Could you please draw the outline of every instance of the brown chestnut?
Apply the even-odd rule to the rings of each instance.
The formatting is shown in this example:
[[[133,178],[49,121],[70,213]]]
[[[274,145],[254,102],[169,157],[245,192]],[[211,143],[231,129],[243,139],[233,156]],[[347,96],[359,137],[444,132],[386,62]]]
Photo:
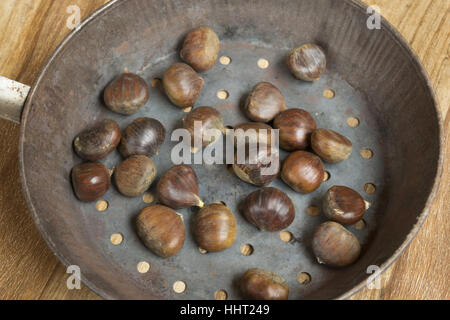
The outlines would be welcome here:
[[[142,117],[136,119],[125,129],[119,146],[119,150],[123,157],[127,158],[132,155],[138,155],[136,154],[146,155],[150,157],[158,153],[158,150],[165,140],[165,134],[166,134],[164,126],[157,120],[152,118]]]
[[[204,82],[203,78],[198,75],[193,68],[184,63],[175,63],[167,69],[163,77],[163,86],[167,95],[172,102],[174,104],[179,107],[184,108],[192,107],[199,97],[201,93]]]
[[[280,163],[278,150],[274,149],[263,144],[247,143],[245,146],[245,155],[240,155],[244,150],[241,151],[238,149],[235,155],[234,163],[232,166],[233,172],[242,180],[248,183],[261,187],[267,186],[271,182],[277,177],[280,170]]]
[[[281,176],[282,180],[290,186],[294,190],[301,193],[310,193],[317,189],[322,183],[324,176],[324,166],[320,158],[313,154],[305,151],[297,151],[290,154],[285,160],[282,167]]]
[[[115,183],[120,193],[129,197],[137,197],[146,191],[150,186],[156,177],[157,171],[152,160],[146,156],[142,155],[132,155],[115,168],[114,175]]]
[[[245,272],[240,281],[240,289],[242,294],[246,299],[257,300],[288,300],[289,288],[287,281],[277,274],[267,270],[256,268],[252,268]]]
[[[114,120],[108,119],[104,119],[93,126],[81,132],[74,140],[74,148],[77,154],[83,159],[91,161],[96,161],[105,157],[109,154],[116,148],[120,141],[121,137],[120,127],[118,125]]]
[[[78,199],[85,202],[91,202],[99,199],[108,191],[110,184],[110,172],[102,163],[96,162],[86,162],[75,166],[72,170],[71,176],[73,189]]]
[[[245,140],[243,139],[248,139],[248,142],[261,143],[271,147],[272,131],[272,127],[264,123],[256,122],[247,122],[234,127],[235,144],[237,144],[239,139],[242,139],[243,143]]]
[[[340,162],[345,160],[351,155],[352,151],[352,144],[350,140],[338,133],[334,131],[325,129],[317,129],[312,132],[311,138],[311,146],[315,153],[320,156],[323,160],[327,162],[334,163]]]
[[[199,191],[198,178],[193,168],[187,165],[182,164],[174,166],[170,169],[162,176],[157,185],[157,196],[160,202],[172,208],[177,209],[185,208],[193,206],[203,207],[204,204],[198,195]]]
[[[326,68],[326,56],[322,48],[315,44],[305,44],[298,48],[297,48],[290,53],[288,57],[287,62],[289,68],[296,78],[306,81],[315,81],[319,80]]]
[[[195,239],[199,247],[210,252],[215,252],[222,251],[232,246],[236,238],[236,220],[233,214],[226,206],[221,203],[214,203],[205,206],[199,210],[194,219],[194,233]]]
[[[366,203],[360,194],[353,189],[343,186],[333,186],[326,192],[323,202],[323,210],[326,217],[331,220],[344,224],[354,224],[362,218],[366,210]]]
[[[191,136],[191,150],[195,153],[200,150],[194,147],[194,142],[196,138],[200,140],[203,147],[207,146],[215,141],[217,136],[213,135],[211,130],[218,130],[217,133],[224,133],[225,129],[223,125],[223,119],[219,111],[211,107],[203,106],[194,109],[182,118],[183,123],[183,127],[188,130]],[[196,128],[196,122],[197,124],[197,131]]]
[[[310,113],[302,109],[289,109],[280,113],[274,120],[273,125],[275,129],[279,129],[279,143],[281,148],[288,151],[298,150],[302,150],[308,147],[310,143],[310,137],[312,133],[316,128],[316,123]]]
[[[137,215],[136,223],[137,233],[139,237],[143,242],[147,248],[160,257],[167,258],[172,256],[179,252],[183,246],[185,239],[185,227],[182,216],[174,211],[174,210],[165,206],[156,204],[145,208]]]
[[[240,210],[247,220],[256,226],[262,231],[279,231],[288,227],[293,221],[295,217],[295,208],[290,198],[283,192],[276,188],[268,187],[257,190],[248,195],[241,205]]]
[[[347,266],[356,261],[360,254],[360,244],[358,240],[354,235],[341,225],[335,222],[330,221],[322,224],[317,228],[313,236],[312,247],[315,255],[319,263],[334,267],[342,267]]]
[[[286,109],[285,101],[283,96],[279,89],[272,84],[267,82],[260,82],[254,86],[251,92],[247,98],[244,107],[244,112],[249,119],[254,121],[267,123],[273,119],[282,111]]]
[[[135,74],[129,73],[123,73],[113,80],[106,88],[104,92],[104,101],[108,108],[115,112],[126,115],[132,115],[139,111],[140,108],[146,104],[149,98],[149,88],[144,79]]]
[[[185,39],[180,54],[181,58],[199,72],[205,71],[211,69],[216,64],[220,49],[220,42],[216,33],[208,27],[200,27],[190,32]]]

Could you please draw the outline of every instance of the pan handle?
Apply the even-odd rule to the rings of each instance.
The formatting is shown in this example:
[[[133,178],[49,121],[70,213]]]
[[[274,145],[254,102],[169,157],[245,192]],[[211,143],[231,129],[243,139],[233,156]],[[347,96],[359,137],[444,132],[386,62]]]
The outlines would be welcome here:
[[[19,82],[0,76],[0,118],[1,118],[20,124],[22,110],[25,104],[28,94],[30,90],[30,86],[28,86]]]

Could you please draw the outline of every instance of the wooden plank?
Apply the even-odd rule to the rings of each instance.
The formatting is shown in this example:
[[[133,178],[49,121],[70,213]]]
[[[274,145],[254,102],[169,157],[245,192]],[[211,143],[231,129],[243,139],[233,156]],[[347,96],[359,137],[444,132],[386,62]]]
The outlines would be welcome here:
[[[98,299],[97,295],[85,287],[80,290],[68,290],[66,286],[67,275],[64,268],[49,250],[36,229],[26,207],[20,185],[17,163],[19,126],[0,120],[0,173],[2,178],[0,184],[0,299]],[[0,44],[0,73],[4,76],[29,84],[33,82],[45,62],[69,30],[65,25],[69,14],[65,11],[69,5],[79,5],[83,19],[108,0],[20,0],[1,0],[0,5]],[[382,277],[382,290],[365,289],[355,295],[353,299],[450,299],[449,268],[450,260],[447,236],[450,232],[450,222],[447,216],[450,211],[450,174],[448,164],[443,175],[440,191],[424,226],[403,255]],[[423,63],[435,87],[445,121],[447,136],[447,159],[450,159],[450,115],[447,115],[450,104],[450,64],[449,60],[450,30],[450,0],[363,0],[370,5],[379,5],[382,15],[399,30],[415,51]]]

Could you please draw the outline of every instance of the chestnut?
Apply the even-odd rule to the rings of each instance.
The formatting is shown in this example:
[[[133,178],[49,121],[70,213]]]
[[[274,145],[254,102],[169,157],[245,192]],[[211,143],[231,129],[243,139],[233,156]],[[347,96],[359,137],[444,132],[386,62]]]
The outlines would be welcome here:
[[[199,247],[210,252],[215,252],[222,251],[232,246],[236,238],[236,220],[232,212],[222,203],[212,203],[201,208],[194,218],[194,233],[195,239]]]
[[[108,119],[104,119],[93,126],[81,132],[74,140],[74,148],[77,154],[83,159],[91,161],[96,161],[105,157],[109,154],[116,148],[120,141],[121,137],[120,127],[118,125],[114,120]]]
[[[182,164],[174,166],[170,169],[162,176],[157,185],[157,196],[160,202],[174,209],[179,209],[194,206],[203,207],[204,204],[198,195],[199,191],[198,178],[193,168],[187,165]]]
[[[267,82],[260,82],[254,86],[251,92],[247,98],[244,107],[244,112],[249,119],[254,121],[267,123],[273,119],[282,111],[286,109],[285,101],[283,96],[279,89],[272,84]]]
[[[311,138],[311,146],[315,153],[320,156],[323,160],[327,162],[334,163],[340,162],[345,160],[351,155],[352,151],[352,144],[350,140],[338,133],[334,131],[325,129],[317,129],[312,132]]]
[[[304,193],[310,193],[317,189],[322,183],[324,176],[324,166],[319,157],[311,153],[304,151],[297,151],[290,154],[285,160],[282,167],[281,176],[282,180],[297,192]]]
[[[281,148],[287,151],[300,150],[306,149],[310,143],[310,137],[312,133],[316,128],[316,123],[310,113],[302,109],[289,109],[282,112],[274,119],[273,126],[275,129],[279,129],[279,143]]]
[[[193,68],[184,63],[175,63],[168,68],[165,73],[162,80],[164,89],[171,102],[177,106],[183,108],[192,107],[199,97],[201,93],[204,82],[203,78],[198,75]]]
[[[280,170],[280,163],[278,150],[263,144],[247,143],[245,146],[245,150],[237,150],[232,168],[233,172],[242,180],[253,185],[261,187],[267,186],[270,183],[277,177]],[[245,156],[239,153],[245,151]]]
[[[123,157],[127,158],[132,155],[138,155],[136,154],[146,155],[150,157],[158,153],[158,150],[165,140],[165,134],[166,134],[164,126],[157,120],[152,118],[142,117],[136,119],[125,129],[119,146],[119,150]]]
[[[157,171],[152,160],[146,156],[142,155],[132,155],[115,168],[114,175],[115,183],[120,193],[129,197],[137,197],[146,191],[150,186],[156,177]]]
[[[85,162],[74,167],[71,174],[72,184],[74,192],[78,199],[85,202],[91,202],[99,199],[108,191],[110,184],[110,172],[102,163],[96,162]]]
[[[224,133],[225,129],[223,125],[223,119],[219,111],[211,107],[205,106],[195,108],[182,118],[184,128],[189,131],[191,138],[191,150],[195,153],[199,151],[194,146],[194,142],[196,138],[200,140],[204,148],[216,140],[216,136],[212,135],[213,132],[210,130],[218,130],[218,133]],[[196,122],[197,124],[197,131],[196,128]]]
[[[305,44],[300,47],[293,50],[289,55],[287,59],[287,63],[290,70],[296,78],[306,81],[315,81],[319,80],[326,68],[326,56],[322,48],[315,44]]]
[[[104,92],[104,101],[107,107],[113,111],[125,115],[131,115],[137,113],[141,107],[145,105],[149,99],[149,88],[144,79],[137,75],[132,73],[123,73],[114,79],[106,88]]]
[[[264,123],[256,122],[247,122],[234,127],[235,144],[237,144],[239,139],[242,139],[243,143],[245,140],[243,139],[247,138],[249,143],[250,142],[266,144],[267,146],[271,146],[272,132],[272,127]]]
[[[356,261],[360,254],[361,249],[358,239],[350,232],[340,224],[332,221],[330,221],[322,224],[317,228],[313,236],[312,248],[318,262],[333,267],[342,267],[347,266]]]
[[[162,205],[156,204],[144,208],[138,215],[136,221],[137,234],[147,248],[158,256],[165,258],[171,257],[180,251],[183,246],[185,239],[185,227],[182,216],[172,209]]]
[[[190,65],[199,72],[205,71],[211,69],[216,64],[220,49],[220,42],[216,33],[208,27],[200,27],[190,32],[185,39],[180,54],[181,59]]]
[[[349,224],[353,224],[360,220],[366,211],[366,203],[360,194],[353,189],[343,186],[332,186],[326,193],[323,202],[323,209],[325,216],[329,219],[346,225]]]
[[[295,217],[295,209],[292,201],[285,193],[275,188],[269,187],[257,190],[248,195],[241,205],[240,210],[247,220],[256,226],[262,231],[279,231],[288,227],[293,221]]]
[[[277,274],[267,270],[256,268],[248,269],[241,278],[239,283],[241,292],[246,299],[257,300],[288,300],[289,288],[287,281]]]

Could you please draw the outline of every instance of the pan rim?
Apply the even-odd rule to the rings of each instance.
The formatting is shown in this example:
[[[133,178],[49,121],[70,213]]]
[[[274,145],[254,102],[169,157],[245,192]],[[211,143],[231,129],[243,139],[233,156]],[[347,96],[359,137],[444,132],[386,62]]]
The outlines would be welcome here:
[[[423,78],[432,98],[434,111],[436,112],[438,122],[439,146],[439,154],[436,173],[431,191],[428,196],[424,209],[417,217],[416,223],[401,244],[389,258],[385,262],[381,264],[379,273],[377,273],[377,278],[385,271],[396,261],[409,245],[416,236],[423,225],[430,211],[432,205],[438,192],[443,170],[445,143],[444,129],[442,115],[439,106],[439,102],[429,76],[420,59],[397,29],[381,15],[381,23],[383,28],[387,31],[389,36],[411,57],[411,61],[419,75]],[[25,171],[24,156],[26,126],[34,95],[43,77],[56,58],[78,33],[97,18],[129,0],[112,0],[90,14],[82,23],[66,36],[49,58],[40,72],[33,84],[22,113],[21,122],[19,144],[19,164],[20,178],[23,192],[26,202],[35,224],[45,242],[52,252],[63,264],[66,268],[70,264],[67,258],[59,252],[57,250],[50,236],[40,222],[39,216],[32,202]],[[100,289],[87,277],[83,277],[82,280],[85,285],[101,297],[107,299],[115,299],[115,297]],[[340,300],[347,299],[361,290],[366,286],[366,282],[369,274],[365,279],[351,289],[336,297],[334,299]],[[347,4],[352,6],[366,14],[368,6],[358,0],[342,0]]]

